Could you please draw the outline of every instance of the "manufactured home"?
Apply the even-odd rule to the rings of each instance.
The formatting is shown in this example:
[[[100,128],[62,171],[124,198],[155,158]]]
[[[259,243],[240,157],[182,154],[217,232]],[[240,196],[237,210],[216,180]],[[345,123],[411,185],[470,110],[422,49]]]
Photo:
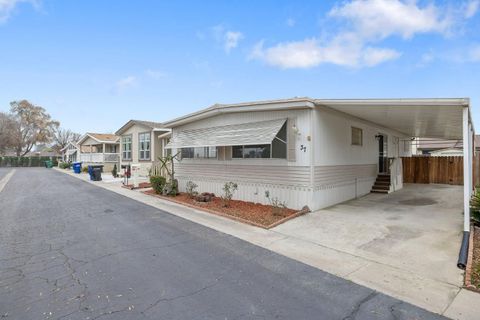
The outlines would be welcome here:
[[[115,165],[119,166],[119,137],[113,134],[95,133],[86,133],[81,137],[77,143],[78,147],[78,152],[77,161],[82,162],[84,166],[89,165],[103,165],[105,172],[112,170]]]
[[[155,165],[159,157],[164,157],[164,147],[167,143],[170,137],[170,130],[165,128],[162,123],[148,121],[130,120],[119,129],[115,134],[120,137],[120,165],[130,165],[135,164],[140,166],[139,175],[142,176],[148,176],[152,165]]]
[[[69,163],[77,162],[78,148],[78,144],[77,146],[76,142],[70,141],[64,148],[60,150],[63,163],[64,162],[71,162]]]
[[[411,156],[411,142],[413,137],[426,137],[446,139],[460,139],[472,135],[473,129],[471,123],[468,99],[407,99],[327,100],[304,98],[289,99],[232,104],[217,104],[203,110],[175,119],[163,124],[172,129],[172,137],[166,148],[178,155],[178,160],[174,163],[175,173],[181,191],[185,191],[186,182],[193,181],[198,185],[200,192],[206,191],[221,194],[224,183],[232,180],[239,185],[234,198],[253,202],[268,203],[264,192],[268,190],[272,196],[284,201],[288,207],[298,209],[306,205],[312,210],[326,207],[373,192],[393,192],[403,187],[402,157]]]

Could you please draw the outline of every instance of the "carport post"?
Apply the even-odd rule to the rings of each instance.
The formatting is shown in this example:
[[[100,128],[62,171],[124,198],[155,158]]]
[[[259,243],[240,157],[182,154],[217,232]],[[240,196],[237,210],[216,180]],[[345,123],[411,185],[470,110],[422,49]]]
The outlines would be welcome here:
[[[469,206],[472,187],[471,170],[471,157],[470,138],[471,128],[469,118],[469,107],[465,106],[463,109],[463,163],[464,171],[463,169],[464,179],[464,231],[469,232],[470,230],[470,208]]]

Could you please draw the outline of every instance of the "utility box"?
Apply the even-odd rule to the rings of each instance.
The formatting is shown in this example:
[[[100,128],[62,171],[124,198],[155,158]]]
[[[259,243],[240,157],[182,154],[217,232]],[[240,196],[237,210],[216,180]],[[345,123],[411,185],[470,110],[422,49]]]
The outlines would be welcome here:
[[[140,165],[138,164],[131,164],[131,176],[134,188],[138,188],[139,186],[139,184],[138,179],[139,181]]]

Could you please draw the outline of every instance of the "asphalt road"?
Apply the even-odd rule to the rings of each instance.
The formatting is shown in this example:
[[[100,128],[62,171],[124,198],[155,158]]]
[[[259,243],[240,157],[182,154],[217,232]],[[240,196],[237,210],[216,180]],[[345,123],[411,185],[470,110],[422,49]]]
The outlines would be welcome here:
[[[43,168],[19,168],[0,194],[0,318],[5,319],[286,319],[440,319],[440,317],[408,304],[245,242],[116,194],[55,171]],[[1,169],[1,176],[5,175],[6,169]]]

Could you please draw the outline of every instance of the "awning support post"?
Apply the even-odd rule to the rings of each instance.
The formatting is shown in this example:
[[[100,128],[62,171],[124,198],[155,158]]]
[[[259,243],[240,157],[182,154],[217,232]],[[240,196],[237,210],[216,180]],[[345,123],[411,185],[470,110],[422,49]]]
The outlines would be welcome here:
[[[472,175],[471,146],[470,148],[471,140],[471,128],[469,118],[469,108],[464,106],[463,113],[463,162],[464,168],[463,172],[464,176],[464,231],[470,232],[470,199],[472,191]]]

